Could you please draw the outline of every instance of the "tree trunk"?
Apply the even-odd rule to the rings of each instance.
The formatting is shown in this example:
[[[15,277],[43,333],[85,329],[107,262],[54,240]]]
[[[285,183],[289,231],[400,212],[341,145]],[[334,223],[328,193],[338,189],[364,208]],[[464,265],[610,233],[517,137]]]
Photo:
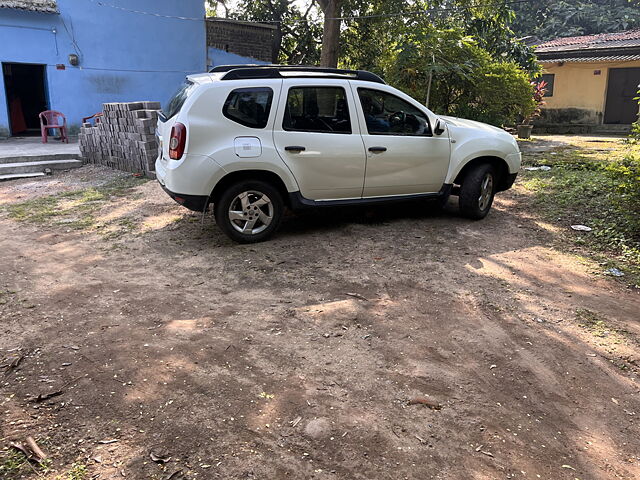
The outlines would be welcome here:
[[[336,68],[338,61],[338,52],[341,21],[335,18],[340,16],[341,12],[341,6],[342,0],[320,0],[319,2],[324,14],[324,23],[320,65],[324,67]]]

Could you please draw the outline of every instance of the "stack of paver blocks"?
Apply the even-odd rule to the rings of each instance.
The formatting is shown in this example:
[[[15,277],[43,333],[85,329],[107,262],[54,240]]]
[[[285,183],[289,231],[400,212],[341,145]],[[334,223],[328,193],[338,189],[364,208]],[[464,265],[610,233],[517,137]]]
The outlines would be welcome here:
[[[85,162],[103,165],[116,169],[136,173],[142,173],[148,176],[153,176],[155,160],[158,154],[158,146],[155,132],[160,106],[160,102],[142,102],[118,103],[103,103],[103,116],[94,127],[89,123],[84,123],[79,134],[79,144],[82,157]]]

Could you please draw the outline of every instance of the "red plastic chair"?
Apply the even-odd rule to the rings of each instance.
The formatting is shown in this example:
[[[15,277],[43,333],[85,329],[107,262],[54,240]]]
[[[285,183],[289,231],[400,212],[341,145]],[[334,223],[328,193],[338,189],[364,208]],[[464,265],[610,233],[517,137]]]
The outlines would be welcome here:
[[[66,117],[60,112],[51,110],[40,112],[39,116],[41,129],[42,143],[48,143],[48,129],[60,129],[60,139],[68,143],[67,129],[66,122]],[[59,123],[61,119],[63,123]]]

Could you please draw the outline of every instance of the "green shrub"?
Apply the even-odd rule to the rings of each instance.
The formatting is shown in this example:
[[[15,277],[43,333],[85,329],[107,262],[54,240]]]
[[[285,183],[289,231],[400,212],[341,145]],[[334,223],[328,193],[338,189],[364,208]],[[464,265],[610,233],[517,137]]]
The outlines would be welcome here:
[[[635,226],[635,233],[640,241],[640,155],[636,154],[630,154],[623,159],[608,163],[605,168],[610,177],[616,182],[616,190],[618,194],[616,198],[616,203],[628,213],[629,218]]]
[[[640,143],[640,117],[632,126],[632,128],[631,133],[629,138],[631,143],[636,144]],[[637,100],[640,107],[640,90],[638,90],[638,97],[634,98],[634,100]]]
[[[514,123],[522,116],[528,116],[534,112],[536,106],[533,97],[533,89],[528,73],[514,62],[500,58],[496,59],[473,38],[465,35],[461,29],[454,28],[437,30],[430,26],[423,26],[406,33],[385,60],[384,73],[389,82],[420,101],[424,101],[427,96],[430,75],[432,79],[429,107],[438,114],[465,117],[499,126]]]

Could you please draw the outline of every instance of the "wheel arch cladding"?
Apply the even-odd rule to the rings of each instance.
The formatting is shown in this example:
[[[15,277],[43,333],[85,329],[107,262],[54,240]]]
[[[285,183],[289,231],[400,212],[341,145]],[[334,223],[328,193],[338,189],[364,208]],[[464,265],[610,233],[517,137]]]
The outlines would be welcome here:
[[[287,189],[282,179],[275,173],[265,170],[239,170],[227,174],[217,183],[212,192],[211,197],[211,203],[215,204],[225,190],[231,185],[240,181],[260,180],[268,183],[278,190],[285,205],[289,207],[289,197]]]
[[[496,172],[497,177],[496,182],[496,192],[503,191],[508,189],[509,167],[506,161],[500,157],[490,156],[484,156],[475,158],[465,164],[464,166],[457,175],[454,181],[454,184],[460,185],[463,180],[469,171],[479,165],[484,164],[489,164],[493,166]]]

